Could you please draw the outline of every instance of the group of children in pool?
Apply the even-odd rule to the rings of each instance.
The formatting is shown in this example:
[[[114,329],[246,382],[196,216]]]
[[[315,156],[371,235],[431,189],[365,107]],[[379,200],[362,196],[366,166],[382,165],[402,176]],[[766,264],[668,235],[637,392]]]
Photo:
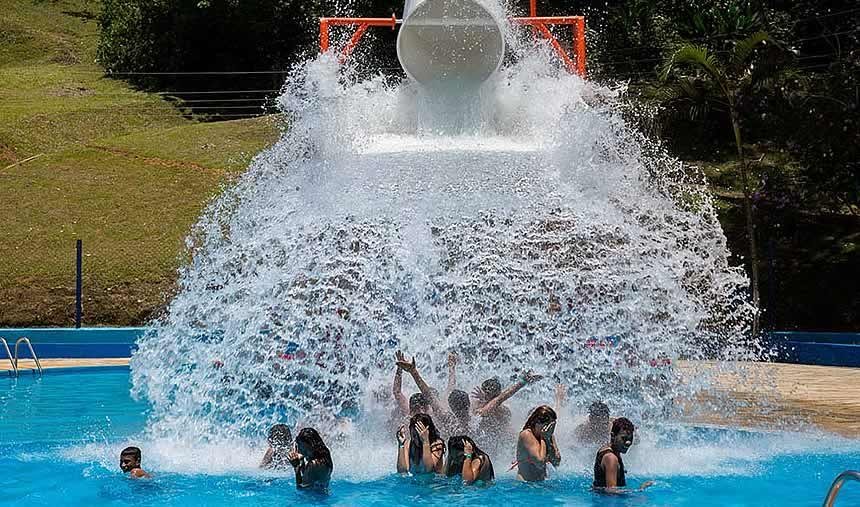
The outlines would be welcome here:
[[[528,372],[517,382],[503,391],[498,379],[487,380],[472,393],[479,406],[472,410],[469,394],[456,389],[456,356],[449,356],[449,391],[447,407],[443,406],[437,391],[424,382],[413,358],[410,362],[398,351],[393,391],[394,405],[388,427],[395,433],[398,446],[396,466],[397,473],[414,475],[437,474],[461,478],[466,484],[494,481],[495,472],[491,458],[469,435],[472,425],[472,415],[478,416],[479,421],[475,429],[487,448],[497,452],[508,434],[511,412],[503,403],[527,385],[537,381],[542,377]],[[268,437],[269,447],[260,465],[265,469],[294,469],[297,489],[328,489],[333,469],[331,453],[317,430],[308,427],[301,430],[294,440],[288,427],[282,423],[271,427]],[[576,428],[576,438],[580,443],[599,445],[595,458],[593,489],[614,494],[627,491],[623,456],[633,443],[634,425],[626,418],[610,419],[608,407],[599,401],[590,406],[588,420]],[[546,404],[532,410],[517,437],[516,458],[510,470],[517,469],[517,479],[525,481],[541,481],[547,478],[547,464],[559,466],[561,458],[555,435],[557,411]],[[141,450],[130,446],[122,451],[120,461],[121,470],[135,478],[149,477],[141,467]],[[402,375],[405,371],[412,376],[420,391],[406,400],[402,393]],[[565,395],[563,386],[558,386],[556,393],[556,405],[560,406]],[[441,436],[440,427],[451,436],[446,443]],[[640,490],[652,485],[650,481],[642,484]]]

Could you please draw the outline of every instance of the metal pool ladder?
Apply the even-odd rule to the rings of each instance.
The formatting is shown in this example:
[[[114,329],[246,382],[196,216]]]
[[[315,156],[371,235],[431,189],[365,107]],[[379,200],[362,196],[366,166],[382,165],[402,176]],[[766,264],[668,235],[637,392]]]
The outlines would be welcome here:
[[[13,360],[13,357],[8,345],[8,344],[4,338],[0,337],[0,344],[1,342],[6,353],[8,359],[12,367],[13,374],[17,377],[18,373],[16,361]]]
[[[14,356],[15,367],[16,373],[18,370],[18,361],[19,357],[18,352],[19,345],[22,343],[26,344],[35,363],[38,370],[40,377],[43,373],[40,361],[37,356],[30,341],[27,337],[21,337],[16,341],[15,345]]]
[[[19,369],[18,365],[19,355],[19,346],[23,343],[27,346],[34,361],[39,374],[41,377],[43,373],[42,367],[39,359],[30,341],[27,337],[21,337],[16,341],[14,351],[14,357],[10,352],[8,344],[4,338],[0,337],[0,341],[12,366],[12,372],[15,377],[19,377]]]
[[[850,479],[856,481],[860,481],[860,472],[850,470],[846,470],[836,477],[829,490],[826,498],[822,507],[832,507],[841,488],[846,480]]]

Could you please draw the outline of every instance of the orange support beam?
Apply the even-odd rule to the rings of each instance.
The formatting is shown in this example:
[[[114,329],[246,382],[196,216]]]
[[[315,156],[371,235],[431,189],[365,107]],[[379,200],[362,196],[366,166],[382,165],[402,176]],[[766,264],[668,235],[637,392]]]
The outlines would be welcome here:
[[[575,73],[584,78],[586,73],[585,17],[581,16],[553,17],[540,17],[532,16],[508,19],[513,24],[523,26],[531,26],[538,33],[548,40],[559,57],[571,73]],[[355,27],[355,31],[345,46],[341,49],[339,57],[342,61],[351,54],[369,27],[374,26],[382,26],[389,27],[393,30],[399,22],[393,14],[391,18],[320,18],[320,48],[322,53],[330,50],[330,27],[335,26],[350,26]],[[565,25],[571,28],[573,35],[572,58],[551,32],[548,26]],[[536,0],[530,0],[530,10],[532,14],[536,11]]]
[[[397,22],[396,16],[392,14],[391,18],[320,18],[320,48],[322,53],[328,51],[330,44],[330,39],[329,30],[331,26],[353,26],[357,27],[356,31],[347,45],[342,52],[341,57],[345,57],[350,54],[363,35],[370,26],[385,26],[389,27],[393,30],[396,26]]]
[[[585,78],[586,74],[586,40],[585,36],[586,32],[585,21],[584,17],[581,16],[577,18],[575,26],[574,42],[574,51],[576,56],[577,72],[581,77]]]
[[[320,18],[320,49],[323,53],[327,51],[329,47],[329,23],[327,18]]]
[[[585,18],[581,16],[569,16],[565,17],[543,17],[509,18],[514,25],[531,26],[548,40],[553,48],[570,72],[575,73],[584,78],[586,74]],[[573,46],[572,51],[574,58],[571,57],[549,30],[548,25],[569,25],[573,34]]]

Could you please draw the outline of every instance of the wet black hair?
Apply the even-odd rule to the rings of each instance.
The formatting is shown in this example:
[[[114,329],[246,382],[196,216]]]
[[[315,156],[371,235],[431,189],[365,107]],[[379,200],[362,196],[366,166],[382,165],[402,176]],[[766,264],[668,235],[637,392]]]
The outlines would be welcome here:
[[[409,406],[410,412],[414,412],[422,408],[426,409],[430,407],[430,401],[424,394],[419,392],[412,395],[409,400]]]
[[[454,414],[461,417],[469,415],[470,403],[469,394],[461,390],[454,390],[449,394],[448,401],[449,407]]]
[[[462,476],[462,469],[465,458],[463,450],[464,448],[463,442],[467,441],[473,446],[473,456],[477,457],[481,457],[485,465],[481,466],[489,466],[490,479],[494,478],[494,472],[491,461],[488,454],[479,448],[477,444],[469,437],[464,436],[453,436],[448,439],[449,456],[445,473],[447,477]]]
[[[543,405],[534,409],[526,421],[523,430],[533,430],[534,427],[539,424],[544,425],[557,420],[557,414],[549,405]]]
[[[484,381],[481,386],[481,389],[487,397],[487,401],[488,401],[498,396],[501,392],[502,388],[501,383],[497,377],[493,377]]]
[[[607,405],[600,401],[595,401],[590,405],[588,409],[588,413],[590,417],[601,417],[608,418],[610,415],[610,411]]]
[[[277,443],[283,446],[288,446],[292,444],[293,438],[290,430],[288,426],[284,424],[276,424],[271,427],[268,434],[268,440],[270,444]]]
[[[626,431],[632,433],[635,431],[635,426],[628,418],[621,417],[614,420],[612,424],[611,431],[611,435],[614,436],[623,431]]]
[[[311,454],[305,457],[308,461],[312,461],[316,460],[321,461],[333,470],[333,463],[330,451],[324,442],[318,431],[313,428],[303,428],[295,438],[296,444],[301,443],[311,450]]]
[[[142,456],[141,450],[137,447],[131,446],[122,450],[119,457],[128,456],[133,456],[140,463]]]
[[[441,440],[441,436],[430,415],[424,413],[420,413],[413,416],[410,420],[409,426],[410,436],[410,440],[409,457],[410,461],[418,461],[423,451],[423,444],[417,436],[416,426],[418,422],[422,423],[429,429],[429,441],[431,446],[437,441]]]

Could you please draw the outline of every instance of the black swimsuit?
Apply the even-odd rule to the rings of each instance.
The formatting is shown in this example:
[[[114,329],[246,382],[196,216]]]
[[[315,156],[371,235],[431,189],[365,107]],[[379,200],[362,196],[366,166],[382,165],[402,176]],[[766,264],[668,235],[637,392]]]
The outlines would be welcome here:
[[[617,471],[616,482],[617,487],[626,487],[625,469],[621,455],[609,448],[599,450],[596,456],[594,468],[594,475],[593,488],[603,488],[607,487],[605,473],[605,471],[602,465],[602,459],[606,454],[611,453],[615,455],[619,464]]]

